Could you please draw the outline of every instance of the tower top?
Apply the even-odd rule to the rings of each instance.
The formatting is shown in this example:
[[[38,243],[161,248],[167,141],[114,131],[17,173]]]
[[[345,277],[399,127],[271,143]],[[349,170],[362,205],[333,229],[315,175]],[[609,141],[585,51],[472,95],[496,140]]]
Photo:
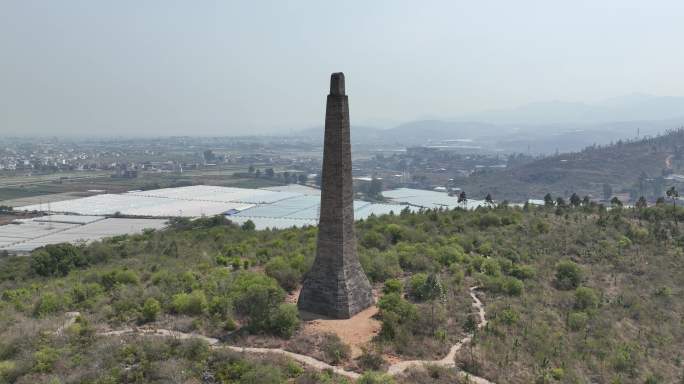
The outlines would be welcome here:
[[[343,72],[331,73],[330,90],[330,95],[345,95],[345,80]]]

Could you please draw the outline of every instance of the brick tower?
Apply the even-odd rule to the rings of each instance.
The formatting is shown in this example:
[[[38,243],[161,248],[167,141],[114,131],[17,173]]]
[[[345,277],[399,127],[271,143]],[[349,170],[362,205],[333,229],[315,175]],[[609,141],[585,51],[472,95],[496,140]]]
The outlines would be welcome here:
[[[348,318],[374,304],[371,286],[358,260],[354,224],[353,196],[349,109],[343,73],[332,73],[331,78],[330,93],[327,97],[323,164],[321,186],[320,217],[316,256],[313,266],[306,276],[298,301],[298,307],[302,310],[335,318]]]

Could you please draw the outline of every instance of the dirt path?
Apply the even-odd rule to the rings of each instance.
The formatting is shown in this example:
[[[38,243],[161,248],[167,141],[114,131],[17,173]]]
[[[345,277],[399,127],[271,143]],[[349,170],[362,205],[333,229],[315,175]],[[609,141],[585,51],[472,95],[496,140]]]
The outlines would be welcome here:
[[[472,340],[473,334],[471,333],[451,347],[447,355],[442,360],[416,360],[402,361],[394,364],[389,367],[387,372],[391,375],[395,375],[400,374],[410,368],[422,368],[426,365],[430,365],[450,368],[456,366],[455,361],[456,354],[463,346]],[[479,321],[477,326],[478,330],[487,324],[486,313],[483,305],[475,293],[478,287],[470,287],[470,294],[473,301],[473,306],[478,310]],[[485,379],[470,375],[466,372],[460,371],[461,375],[468,378],[472,383],[479,384],[495,384]]]
[[[354,379],[358,379],[361,375],[355,372],[348,371],[308,356],[284,350],[280,348],[268,348],[242,347],[220,344],[219,340],[199,334],[192,334],[164,329],[140,328],[126,328],[121,330],[116,330],[98,333],[97,336],[109,336],[140,335],[170,337],[181,339],[199,338],[205,341],[213,348],[223,348],[238,352],[254,354],[275,354],[287,357],[318,370],[330,370],[339,375]],[[429,365],[451,368],[456,366],[454,359],[456,354],[463,346],[472,340],[472,333],[451,347],[447,355],[439,360],[417,360],[403,361],[393,364],[388,368],[387,373],[392,376],[401,374],[410,368],[421,369]],[[487,324],[486,313],[483,305],[475,293],[478,287],[471,287],[470,292],[473,303],[478,312],[479,321],[477,326],[478,330]],[[495,384],[483,378],[471,375],[462,371],[458,372],[472,384]],[[79,314],[73,311],[69,317],[74,319]]]

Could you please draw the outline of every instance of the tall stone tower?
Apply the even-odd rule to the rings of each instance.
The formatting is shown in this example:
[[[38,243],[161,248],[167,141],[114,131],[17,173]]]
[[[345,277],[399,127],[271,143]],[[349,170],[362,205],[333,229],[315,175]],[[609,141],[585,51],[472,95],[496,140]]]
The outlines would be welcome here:
[[[349,110],[343,73],[332,73],[331,78],[330,93],[327,97],[320,211],[320,217],[316,256],[313,266],[305,278],[298,302],[298,307],[302,310],[335,318],[348,318],[373,304],[371,286],[361,266],[357,256],[354,223],[353,196]]]

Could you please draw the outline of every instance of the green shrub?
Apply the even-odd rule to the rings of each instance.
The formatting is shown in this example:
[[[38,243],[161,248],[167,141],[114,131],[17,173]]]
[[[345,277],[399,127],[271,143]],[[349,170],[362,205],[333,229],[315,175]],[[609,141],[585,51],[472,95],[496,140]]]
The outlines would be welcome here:
[[[578,287],[575,292],[575,308],[579,310],[592,310],[598,307],[599,299],[593,289],[586,287]]]
[[[54,314],[61,310],[63,304],[61,299],[54,293],[50,292],[45,292],[39,299],[36,304],[34,308],[34,315],[41,317]]]
[[[155,321],[161,311],[161,305],[156,299],[152,298],[148,298],[144,303],[141,313],[141,322],[146,323]]]
[[[290,291],[295,289],[298,285],[301,279],[302,275],[300,271],[292,267],[284,258],[279,256],[272,259],[266,264],[265,269],[267,275],[274,278],[283,289]]]
[[[54,244],[39,248],[33,251],[31,255],[30,264],[31,270],[35,273],[41,276],[66,276],[70,270],[86,266],[88,263],[79,247],[66,243]]]
[[[571,330],[577,332],[585,329],[588,322],[588,315],[583,312],[574,312],[569,314],[568,319],[568,325]]]
[[[86,283],[82,284],[76,283],[73,287],[70,293],[71,298],[74,303],[87,305],[89,306],[94,304],[94,301],[103,295],[104,291],[103,287],[99,284],[95,283]]]
[[[427,280],[428,276],[426,273],[418,273],[413,275],[410,279],[409,284],[410,289],[409,292],[412,298],[416,300],[421,301],[425,299],[423,296],[423,288]]]
[[[513,277],[508,277],[503,279],[503,291],[507,294],[513,296],[518,296],[522,294],[524,285],[521,281]]]
[[[519,279],[524,280],[534,278],[536,274],[534,267],[527,265],[513,265],[510,271],[511,275]]]
[[[351,355],[351,349],[348,345],[343,343],[341,339],[334,333],[327,333],[324,337],[321,347],[324,354],[326,358],[326,361],[333,365],[336,365],[348,359]]]
[[[492,213],[487,213],[479,217],[479,224],[480,228],[485,229],[489,227],[493,227],[500,226],[501,224],[501,220],[496,214]]]
[[[283,374],[276,366],[264,364],[258,364],[244,374],[238,382],[242,384],[281,384],[286,382]]]
[[[500,322],[506,325],[514,325],[519,321],[520,317],[519,313],[513,309],[509,308],[503,310],[496,315],[496,319]]]
[[[208,309],[209,314],[216,317],[220,319],[226,319],[230,315],[232,308],[232,303],[229,297],[221,296],[214,296],[209,300]]]
[[[553,378],[553,379],[558,381],[562,380],[565,375],[564,369],[559,367],[551,369],[550,373]]]
[[[139,278],[136,272],[132,270],[122,269],[118,269],[105,273],[101,277],[101,283],[107,290],[111,289],[118,284],[125,285],[135,285],[139,284]]]
[[[402,319],[407,320],[414,319],[417,315],[417,311],[415,305],[402,298],[399,293],[393,293],[389,294],[386,294],[381,297],[378,303],[378,307],[382,313],[391,312],[398,314]]]
[[[403,289],[403,285],[400,279],[389,279],[385,281],[383,289],[383,293],[387,294],[392,293],[396,293],[400,294],[401,293]]]
[[[295,304],[281,304],[273,313],[270,320],[270,326],[267,330],[276,335],[281,337],[288,338],[292,336],[298,327],[300,322],[299,313]]]
[[[486,274],[487,275],[496,277],[501,275],[501,268],[499,264],[496,260],[492,259],[486,259],[482,265],[482,272]]]
[[[43,347],[34,353],[34,362],[33,371],[40,373],[50,373],[53,369],[55,364],[59,358],[59,351],[54,348],[48,347]]]
[[[0,382],[13,382],[13,379],[16,375],[18,369],[17,364],[13,361],[0,361]]]
[[[558,263],[556,267],[556,281],[557,287],[564,290],[577,288],[580,284],[583,276],[582,271],[579,265],[569,260],[565,260]]]
[[[385,374],[371,371],[365,373],[357,380],[357,384],[393,384],[395,383],[394,379],[390,376]]]
[[[448,247],[441,247],[441,252],[438,259],[441,264],[445,266],[451,265],[454,263],[462,261],[465,255],[463,248],[458,244],[454,244]]]
[[[387,239],[380,233],[372,230],[365,233],[361,239],[361,243],[364,247],[369,248],[375,248],[381,250],[385,249],[387,244]]]
[[[173,309],[176,313],[188,315],[199,315],[203,314],[207,307],[207,300],[204,292],[198,290],[188,294],[183,293],[172,296],[172,305]]]
[[[381,281],[398,276],[402,273],[402,269],[400,265],[399,258],[397,254],[394,250],[380,251],[376,249],[369,249],[361,251],[360,260],[364,270],[371,281]]]
[[[259,273],[249,272],[241,272],[233,282],[231,294],[237,313],[247,316],[247,327],[252,332],[268,332],[272,329],[271,318],[285,297],[285,293],[274,279]]]

